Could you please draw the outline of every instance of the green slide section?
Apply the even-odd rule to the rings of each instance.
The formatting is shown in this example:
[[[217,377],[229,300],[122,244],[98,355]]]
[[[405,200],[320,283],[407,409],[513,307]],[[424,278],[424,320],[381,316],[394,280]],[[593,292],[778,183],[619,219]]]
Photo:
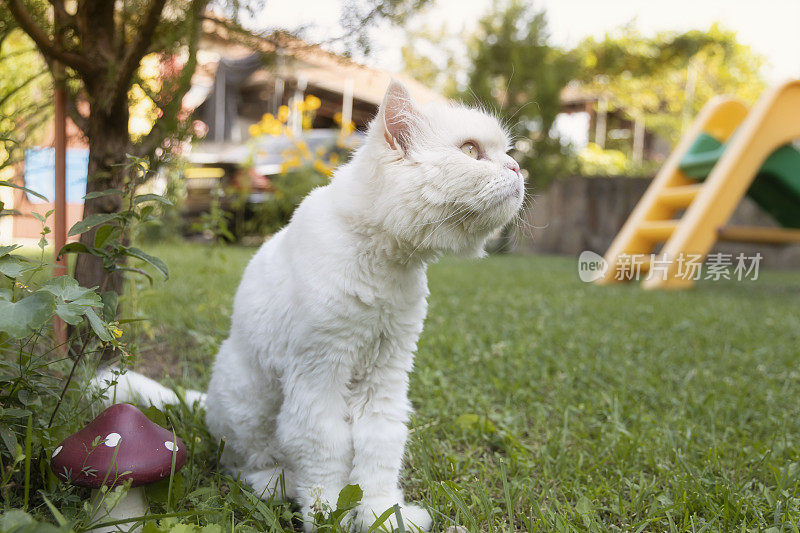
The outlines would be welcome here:
[[[747,195],[784,227],[800,228],[800,152],[789,144],[778,149],[769,156],[760,169],[756,178],[748,190]],[[680,163],[680,168],[687,177],[699,180],[704,180],[722,156],[727,146],[708,134],[702,133],[698,137]]]

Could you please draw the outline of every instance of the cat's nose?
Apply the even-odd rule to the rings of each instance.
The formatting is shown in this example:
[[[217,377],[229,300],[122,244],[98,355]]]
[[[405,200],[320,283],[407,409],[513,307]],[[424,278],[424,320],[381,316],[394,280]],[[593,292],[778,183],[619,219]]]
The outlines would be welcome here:
[[[519,165],[514,159],[507,155],[506,156],[505,167],[513,171],[517,174],[521,173],[520,172],[520,168]]]

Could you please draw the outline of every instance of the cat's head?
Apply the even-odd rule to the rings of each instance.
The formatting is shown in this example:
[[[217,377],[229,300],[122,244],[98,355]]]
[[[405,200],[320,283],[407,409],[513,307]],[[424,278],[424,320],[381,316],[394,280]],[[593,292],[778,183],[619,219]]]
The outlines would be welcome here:
[[[523,205],[524,183],[517,163],[506,153],[510,147],[509,136],[496,118],[479,110],[453,104],[418,105],[402,83],[393,81],[388,88],[376,118],[371,123],[363,150],[370,155],[375,168],[370,209],[381,222],[384,229],[400,242],[409,244],[418,254],[446,252],[468,255],[481,255],[486,238],[494,231],[509,222]]]

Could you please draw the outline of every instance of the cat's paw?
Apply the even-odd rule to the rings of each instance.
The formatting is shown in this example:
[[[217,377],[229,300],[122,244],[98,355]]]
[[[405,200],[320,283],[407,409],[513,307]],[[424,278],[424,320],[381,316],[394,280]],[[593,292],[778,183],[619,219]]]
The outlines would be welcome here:
[[[371,502],[367,501],[359,505],[353,523],[353,531],[358,532],[367,531],[386,510],[393,507],[393,502]],[[430,513],[422,507],[406,504],[401,504],[400,513],[406,531],[421,532],[431,531],[432,519]],[[392,513],[376,530],[381,531],[394,531],[398,529],[398,522],[396,514]]]

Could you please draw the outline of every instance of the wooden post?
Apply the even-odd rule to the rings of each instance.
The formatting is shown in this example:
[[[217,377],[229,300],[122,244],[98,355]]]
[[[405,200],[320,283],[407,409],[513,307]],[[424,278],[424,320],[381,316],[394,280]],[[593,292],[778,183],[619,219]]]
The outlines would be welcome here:
[[[353,100],[353,96],[354,82],[352,78],[347,78],[345,81],[343,93],[342,117],[342,121],[341,125],[342,129],[346,128],[352,120]]]
[[[637,114],[634,121],[633,144],[633,160],[637,163],[641,163],[643,159],[645,136],[644,118],[641,114]]]
[[[605,148],[607,129],[608,100],[604,97],[601,97],[598,102],[597,119],[595,133],[595,143],[601,148]]]
[[[58,257],[58,252],[66,243],[67,224],[66,209],[66,102],[65,73],[64,66],[55,61],[53,66],[54,82],[54,115],[55,187],[53,234],[54,240],[54,276],[60,276],[68,273],[66,256]],[[55,343],[66,348],[66,325],[59,317],[55,317],[53,326]],[[55,0],[54,4],[55,36],[56,42],[60,41],[59,9],[63,7],[63,0]]]

